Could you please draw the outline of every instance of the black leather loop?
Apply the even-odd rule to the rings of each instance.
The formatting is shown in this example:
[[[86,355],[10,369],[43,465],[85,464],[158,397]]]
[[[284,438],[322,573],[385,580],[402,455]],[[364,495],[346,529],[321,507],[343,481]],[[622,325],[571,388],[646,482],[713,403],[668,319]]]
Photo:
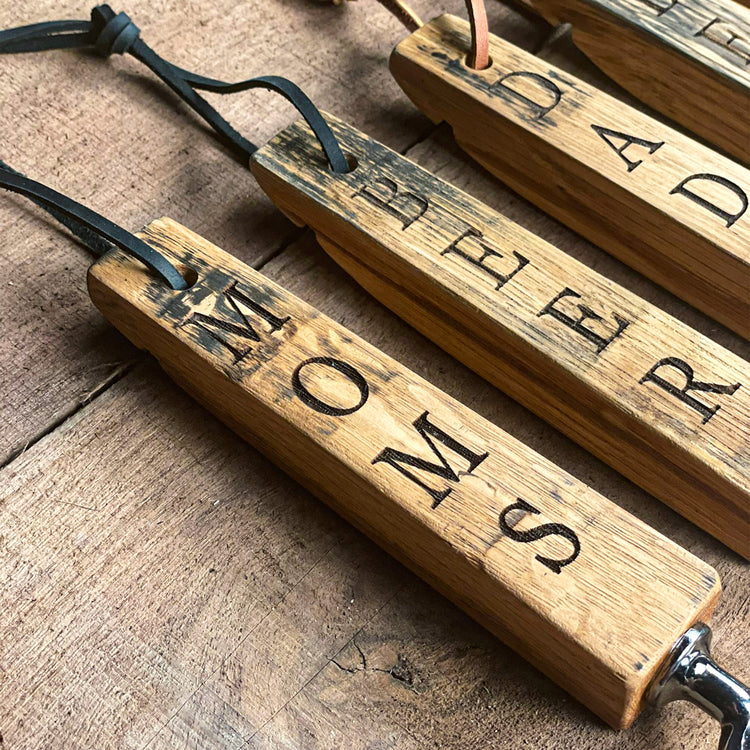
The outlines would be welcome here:
[[[91,21],[60,21],[34,24],[0,32],[0,53],[16,53],[68,48],[93,48],[104,56],[129,53],[142,62],[212,127],[221,141],[246,160],[257,150],[256,146],[241,135],[197,92],[201,90],[222,94],[230,94],[255,88],[269,89],[281,94],[294,105],[310,126],[321,145],[332,170],[337,173],[349,172],[349,165],[333,133],[320,112],[300,88],[287,79],[276,76],[263,76],[234,83],[203,77],[180,68],[161,58],[141,39],[139,29],[125,13],[115,14],[109,5],[100,5],[93,8]]]
[[[70,48],[78,48],[91,45],[91,23],[87,21],[59,21],[39,23],[12,29],[0,31],[0,53],[18,53]]]
[[[120,12],[104,22],[103,27],[96,33],[95,48],[102,56],[106,57],[112,54],[124,54],[129,51],[140,35],[140,31],[125,12]],[[92,26],[96,27],[99,8],[95,8],[92,12]]]
[[[64,195],[28,178],[0,161],[0,187],[25,196],[43,208],[69,229],[97,255],[101,255],[111,250],[114,245],[137,258],[175,290],[183,290],[189,285],[172,263],[155,249],[134,235],[88,208]]]

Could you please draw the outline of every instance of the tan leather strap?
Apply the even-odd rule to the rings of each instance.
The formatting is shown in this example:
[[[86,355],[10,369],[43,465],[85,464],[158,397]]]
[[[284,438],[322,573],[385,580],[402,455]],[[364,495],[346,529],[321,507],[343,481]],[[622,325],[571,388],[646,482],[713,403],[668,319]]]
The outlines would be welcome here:
[[[472,69],[486,69],[491,63],[489,56],[489,35],[487,15],[484,0],[466,0],[466,5],[470,20],[472,41],[471,50],[467,58],[467,63]]]
[[[491,63],[489,56],[489,36],[487,15],[484,0],[465,0],[470,22],[472,39],[471,44],[471,49],[466,59],[467,65],[474,69],[486,69]],[[378,0],[385,8],[399,20],[410,32],[414,32],[423,25],[422,21],[409,5],[401,0]]]

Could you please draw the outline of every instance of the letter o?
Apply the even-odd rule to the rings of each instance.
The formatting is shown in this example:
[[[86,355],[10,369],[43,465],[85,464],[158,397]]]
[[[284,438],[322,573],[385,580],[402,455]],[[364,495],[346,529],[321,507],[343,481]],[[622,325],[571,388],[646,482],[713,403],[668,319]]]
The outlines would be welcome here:
[[[292,385],[295,393],[305,405],[321,413],[331,416],[342,416],[356,412],[365,404],[369,396],[369,387],[367,381],[352,365],[337,359],[329,357],[315,357],[306,360],[299,364],[292,375]],[[343,408],[330,405],[314,396],[302,383],[300,375],[303,368],[312,364],[321,364],[331,368],[345,375],[357,388],[360,394],[360,401],[352,407]]]

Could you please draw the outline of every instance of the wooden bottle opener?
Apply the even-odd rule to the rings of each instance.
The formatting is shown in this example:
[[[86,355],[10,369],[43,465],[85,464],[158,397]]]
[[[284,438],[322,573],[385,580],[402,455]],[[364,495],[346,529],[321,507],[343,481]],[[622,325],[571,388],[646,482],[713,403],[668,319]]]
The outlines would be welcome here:
[[[719,595],[718,575],[707,565],[413,373],[244,264],[167,218],[151,223],[141,236],[179,268],[191,287],[177,292],[149,273],[141,263],[118,249],[91,266],[88,285],[92,299],[105,316],[138,346],[151,352],[177,383],[336,510],[485,625],[616,728],[629,725],[651,695],[662,701],[685,696],[684,686],[696,670],[711,671],[712,692],[699,699],[700,687],[687,696],[724,715],[748,704],[743,726],[732,716],[735,738],[746,731],[750,694],[704,655],[705,626],[693,624],[709,615]]]
[[[530,5],[552,24],[571,23],[575,44],[602,70],[640,99],[743,162],[750,163],[750,10],[731,0],[561,0],[530,0]]]
[[[326,252],[372,294],[454,356],[644,488],[743,555],[750,559],[750,455],[747,438],[750,421],[750,368],[747,363],[654,306],[593,271],[475,199],[341,121],[325,115],[354,170],[341,176],[328,170],[310,129],[299,121],[254,154],[250,168],[272,200],[297,223],[310,225]]]
[[[291,129],[251,161],[254,172],[273,200],[297,222],[311,224],[330,253],[381,299],[455,355],[634,480],[744,555],[750,557],[748,454],[743,437],[750,411],[746,369],[741,361],[496,214],[478,202],[339,122],[338,129],[359,165],[353,172],[318,110],[293,83],[277,77],[260,77],[232,84],[202,77],[173,66],[144,44],[134,23],[124,14],[98,6],[89,22],[73,22],[88,31],[65,36],[71,22],[53,22],[6,30],[0,51],[13,52],[79,45],[123,52],[118,40],[125,34],[137,58],[162,61],[152,69],[246,159],[256,149],[196,92],[201,89],[228,93],[262,85],[287,96],[316,128],[316,135],[328,158],[327,164],[305,130]],[[744,299],[742,255],[747,256],[750,248],[739,248],[735,266],[711,267]],[[488,56],[487,34],[483,33],[469,53],[478,66]],[[487,28],[482,0],[468,0],[474,25]],[[624,151],[613,156],[616,163],[629,158]],[[709,267],[715,258],[696,259]],[[515,75],[514,81],[539,78]],[[455,23],[448,18],[433,24]]]
[[[750,170],[509,43],[491,35],[489,49],[491,66],[482,70],[471,69],[465,61],[472,42],[468,23],[448,14],[426,24],[398,45],[391,56],[391,71],[409,97],[432,121],[448,121],[463,148],[493,173],[537,205],[629,265],[741,335],[750,337],[750,214],[748,210]],[[747,106],[741,113],[747,121]]]

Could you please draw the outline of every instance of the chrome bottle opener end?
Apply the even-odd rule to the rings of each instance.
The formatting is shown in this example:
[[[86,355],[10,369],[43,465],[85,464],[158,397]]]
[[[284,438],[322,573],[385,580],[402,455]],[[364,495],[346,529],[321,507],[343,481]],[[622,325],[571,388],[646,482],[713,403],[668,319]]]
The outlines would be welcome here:
[[[673,700],[685,700],[693,703],[718,720],[723,725],[718,750],[750,750],[750,689],[719,666],[711,657],[710,648],[712,633],[709,627],[702,623],[696,623],[674,645],[670,657],[657,675],[649,695],[650,702],[658,708]]]

